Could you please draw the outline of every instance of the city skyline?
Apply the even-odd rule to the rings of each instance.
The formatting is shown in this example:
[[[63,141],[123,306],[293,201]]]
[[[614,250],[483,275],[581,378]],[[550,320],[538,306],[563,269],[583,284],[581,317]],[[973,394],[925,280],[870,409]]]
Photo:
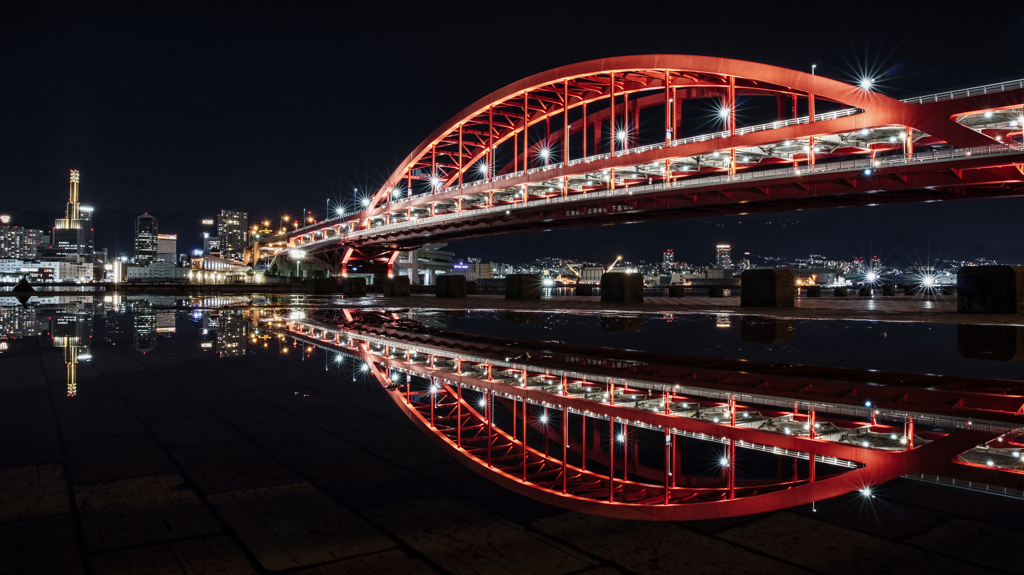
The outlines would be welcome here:
[[[0,119],[8,142],[19,144],[0,153],[0,189],[16,192],[0,199],[0,211],[27,209],[55,212],[63,199],[51,194],[69,167],[88,171],[90,200],[102,218],[104,210],[123,209],[165,216],[188,208],[207,218],[227,207],[245,209],[256,221],[311,210],[320,218],[330,205],[358,209],[357,198],[377,189],[390,169],[437,125],[491,90],[558,65],[607,55],[610,49],[561,39],[541,47],[498,44],[484,56],[475,54],[460,68],[460,81],[451,87],[443,75],[423,75],[419,99],[405,101],[406,94],[385,91],[382,97],[369,100],[340,88],[338,76],[325,71],[341,68],[356,74],[370,71],[367,64],[346,48],[367,44],[366,31],[355,30],[343,41],[334,35],[329,12],[301,14],[289,32],[267,41],[260,33],[268,24],[259,9],[238,20],[238,14],[209,12],[207,24],[196,24],[187,13],[141,11],[115,15],[66,12],[44,20],[5,6],[16,27],[0,38],[0,43],[38,47],[38,63],[117,95],[100,101],[82,90],[63,100],[42,97],[54,84],[41,82],[31,90],[0,94],[7,109],[21,109],[21,114]],[[793,68],[851,82],[861,73],[876,77],[872,89],[897,97],[1004,80],[1024,75],[996,58],[978,59],[944,42],[925,52],[892,38],[893,23],[913,13],[909,30],[954,30],[953,22],[895,5],[881,19],[869,9],[862,12],[836,11],[834,20],[858,31],[857,39],[832,39],[812,45],[808,51],[763,51],[762,25],[741,21],[733,44],[719,47],[715,32],[689,32],[685,41],[663,33],[636,37],[629,53],[708,53]],[[990,236],[976,243],[1023,247],[1020,238],[990,220],[1024,205],[1024,200],[1013,200],[996,207],[988,200],[965,202],[948,211],[960,216],[960,237]],[[870,226],[873,218],[905,212],[888,205],[868,210],[829,210],[838,227]],[[988,46],[1011,62],[1024,51],[1012,33],[985,37]],[[112,46],[94,34],[110,24],[113,15],[122,41],[139,49],[110,59]],[[204,25],[219,26],[221,33],[183,51],[174,49],[191,30]],[[235,46],[248,46],[240,64],[221,82],[209,80]],[[912,235],[936,234],[929,217],[905,217],[900,226]],[[405,59],[407,49],[386,42],[378,51],[375,67]],[[714,130],[714,113],[689,118],[693,134]],[[663,250],[658,224],[636,224],[656,237],[637,249]],[[281,118],[269,127],[256,127],[241,110],[259,110],[262,117]],[[161,110],[160,119],[143,125],[135,120],[148,109]],[[249,78],[268,75],[270,89],[251,89]],[[485,256],[486,244],[467,243],[459,250]],[[28,64],[15,61],[11,78],[28,77]],[[159,142],[160,156],[148,147],[124,144],[141,140]],[[184,248],[194,237],[189,229],[175,229]],[[100,132],[93,122],[76,122],[76,118],[109,118]],[[533,232],[519,236],[527,244],[544,234]],[[410,38],[422,38],[423,27],[410,27]],[[641,129],[656,129],[656,122],[641,118]],[[770,14],[768,21],[780,25],[789,19]],[[270,51],[277,56],[268,66],[261,56]],[[425,12],[420,21],[430,22],[439,17]],[[341,49],[342,60],[323,60]],[[120,231],[117,241],[104,244],[129,244]],[[956,29],[960,35],[983,33]],[[945,71],[957,69],[954,81]],[[67,37],[71,43],[47,41]]]

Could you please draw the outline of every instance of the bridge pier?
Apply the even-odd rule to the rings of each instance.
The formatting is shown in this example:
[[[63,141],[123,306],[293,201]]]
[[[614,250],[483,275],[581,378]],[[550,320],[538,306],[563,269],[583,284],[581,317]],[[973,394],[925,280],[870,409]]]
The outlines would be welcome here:
[[[602,274],[601,279],[601,301],[616,303],[643,303],[644,299],[643,284],[643,278],[640,274],[611,272]]]
[[[769,269],[761,270],[745,270],[741,275],[741,307],[794,307],[795,278],[791,270]]]
[[[1014,314],[1024,312],[1024,266],[972,266],[961,268],[957,275],[957,312],[964,313]]]

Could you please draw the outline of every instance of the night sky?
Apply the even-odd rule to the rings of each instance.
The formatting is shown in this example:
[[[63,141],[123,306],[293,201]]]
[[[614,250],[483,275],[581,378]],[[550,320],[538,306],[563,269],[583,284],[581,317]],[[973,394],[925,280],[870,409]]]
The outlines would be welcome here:
[[[807,71],[814,62],[819,74],[851,82],[863,71],[881,78],[880,91],[900,97],[1024,77],[1024,12],[1018,3],[985,2],[984,24],[934,3],[758,3],[748,10],[735,3],[630,3],[492,3],[325,3],[325,8],[299,8],[296,3],[246,3],[230,8],[155,2],[61,9],[42,3],[0,3],[0,210],[33,210],[56,218],[66,199],[68,168],[81,169],[84,202],[97,208],[97,243],[124,244],[131,231],[131,215],[147,211],[179,225],[178,232],[195,239],[199,214],[208,218],[221,209],[243,209],[260,218],[326,207],[326,199],[352,202],[354,189],[374,190],[412,148],[457,111],[503,85],[557,66],[601,57],[649,53],[697,54],[750,60]],[[807,234],[757,242],[760,250],[791,250],[794,255],[831,250],[840,258],[880,249],[906,255],[936,250],[946,254],[1017,250],[1024,262],[1024,239],[1018,230],[1024,199],[1013,199],[805,212],[787,217],[806,226]],[[635,258],[655,258],[669,246],[684,258],[712,257],[710,245],[722,240],[753,245],[776,217],[757,216],[747,222],[763,231],[726,233],[734,223],[677,221],[628,226],[628,233],[587,230],[465,241],[454,246],[460,255],[523,260],[543,254],[590,257],[625,249]],[[705,237],[694,233],[701,225],[716,232]],[[676,242],[681,226],[687,226],[687,239]]]

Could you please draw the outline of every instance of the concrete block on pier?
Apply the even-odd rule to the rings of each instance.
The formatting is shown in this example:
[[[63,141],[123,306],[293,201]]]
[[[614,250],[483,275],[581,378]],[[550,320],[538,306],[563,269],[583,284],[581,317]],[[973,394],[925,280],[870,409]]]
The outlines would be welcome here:
[[[806,289],[806,293],[807,297],[821,297],[821,290],[820,286],[815,285],[813,286],[808,286]]]
[[[462,298],[466,297],[466,276],[443,274],[436,277],[436,297],[445,298]]]
[[[619,303],[643,303],[644,299],[643,284],[643,278],[640,274],[611,272],[603,274],[601,278],[601,301]]]
[[[466,281],[466,295],[477,295],[478,291],[478,286],[476,281]]]
[[[771,269],[747,270],[741,274],[741,307],[794,307],[794,294],[795,278],[791,270]]]
[[[385,279],[383,285],[383,297],[407,297],[411,295],[411,287],[410,278],[406,276],[399,276]]]
[[[896,291],[894,286],[888,285],[882,287],[882,296],[895,296]]]
[[[868,287],[861,287],[858,291],[858,295],[862,297],[871,297],[872,295],[872,288]]]
[[[668,288],[668,297],[685,297],[685,291],[686,287],[681,285],[670,285]]]
[[[1024,266],[973,266],[961,268],[957,275],[957,311],[963,313],[981,313],[1014,314],[1024,312]]]
[[[834,290],[834,297],[848,297],[848,287],[835,287]]]
[[[602,329],[607,331],[630,332],[634,332],[642,330],[644,323],[644,314],[617,315],[602,315],[600,319]]]
[[[999,361],[1016,361],[1024,359],[1024,327],[1016,326],[986,325],[959,324],[957,328],[957,351],[963,358]]]
[[[574,296],[593,296],[594,287],[591,285],[583,284],[579,284],[575,286],[574,291]]]
[[[341,286],[341,290],[344,295],[351,296],[365,296],[367,292],[367,283],[365,277],[345,277],[342,282]]]
[[[539,274],[512,274],[505,277],[505,299],[510,300],[537,300],[541,299],[541,278]]]
[[[310,280],[311,294],[329,294],[334,292],[334,286],[330,278],[315,278]]]
[[[794,320],[755,316],[744,316],[741,320],[741,337],[744,342],[773,344],[787,342],[793,339],[795,331]]]
[[[708,297],[713,297],[717,298],[722,297],[726,297],[729,290],[725,288],[719,287],[709,287],[708,290]]]

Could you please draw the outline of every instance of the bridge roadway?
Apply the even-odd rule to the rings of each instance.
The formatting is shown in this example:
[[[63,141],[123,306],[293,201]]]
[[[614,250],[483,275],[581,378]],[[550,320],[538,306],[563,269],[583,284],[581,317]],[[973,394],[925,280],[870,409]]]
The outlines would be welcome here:
[[[364,211],[345,218],[329,219],[289,233],[288,248],[301,247],[310,257],[333,272],[344,272],[349,260],[392,264],[398,251],[433,242],[499,233],[733,213],[1016,195],[1024,188],[1024,150],[1019,142],[1024,121],[1024,80],[897,101],[873,91],[870,79],[857,86],[799,72],[749,62],[692,56],[650,55],[583,62],[526,78],[478,100],[429,135],[396,169],[380,189],[364,201]],[[679,139],[683,102],[704,100],[718,108],[723,130]],[[737,125],[751,99],[774,96],[778,104],[778,120],[750,126]],[[640,130],[640,110],[664,112],[664,141]],[[833,108],[816,114],[816,106]]]

